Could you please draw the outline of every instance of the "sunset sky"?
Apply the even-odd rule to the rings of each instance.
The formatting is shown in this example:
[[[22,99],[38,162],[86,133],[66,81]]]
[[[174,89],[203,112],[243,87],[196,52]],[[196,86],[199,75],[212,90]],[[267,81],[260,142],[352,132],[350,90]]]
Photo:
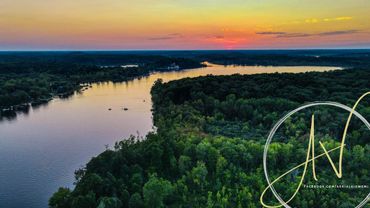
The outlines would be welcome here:
[[[185,49],[253,49],[320,48],[370,48],[370,0],[0,0],[0,50],[100,50]]]

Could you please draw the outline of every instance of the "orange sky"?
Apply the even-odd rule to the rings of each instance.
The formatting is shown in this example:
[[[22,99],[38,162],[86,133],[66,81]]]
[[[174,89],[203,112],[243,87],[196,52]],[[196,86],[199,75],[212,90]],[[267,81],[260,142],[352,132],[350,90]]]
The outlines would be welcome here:
[[[364,0],[192,0],[62,0],[0,0],[0,50],[119,50],[142,49],[258,49],[281,48],[370,48],[370,0]]]

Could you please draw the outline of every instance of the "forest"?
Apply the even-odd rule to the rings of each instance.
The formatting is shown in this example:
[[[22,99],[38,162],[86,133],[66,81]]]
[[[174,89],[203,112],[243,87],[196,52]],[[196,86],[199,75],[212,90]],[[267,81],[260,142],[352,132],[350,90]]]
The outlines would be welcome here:
[[[204,66],[199,62],[194,60],[183,58],[150,55],[104,54],[89,54],[74,52],[65,53],[49,52],[28,53],[24,52],[10,52],[8,53],[0,53],[0,117],[14,115],[16,110],[28,110],[29,104],[34,105],[46,103],[55,96],[65,97],[76,91],[81,90],[89,84],[87,83],[108,81],[119,82],[126,81],[138,77],[147,75],[152,72],[157,71],[178,70]],[[133,65],[134,63],[138,67],[120,67],[123,65]],[[175,69],[168,67],[175,63],[179,68]]]
[[[73,190],[61,187],[49,200],[49,206],[53,208],[99,208],[188,207],[214,207],[218,208],[239,207],[262,207],[260,200],[261,193],[267,185],[263,174],[262,157],[267,135],[273,124],[287,112],[307,102],[322,101],[335,101],[352,107],[359,96],[370,90],[370,72],[365,62],[364,66],[329,72],[311,72],[295,74],[282,73],[253,75],[207,76],[195,78],[187,78],[166,83],[159,79],[152,88],[153,118],[156,131],[148,134],[145,138],[130,137],[116,143],[113,149],[108,149],[88,162],[85,167],[75,171],[76,185]],[[328,148],[337,147],[348,113],[337,109],[323,107],[310,109],[299,113],[288,120],[277,133],[276,140],[270,146],[268,158],[271,178],[275,178],[288,169],[304,161],[306,152],[310,126],[310,116],[316,114],[317,136]],[[354,119],[351,123],[347,138],[343,164],[345,176],[339,181],[325,158],[316,161],[318,176],[321,184],[369,184],[370,150],[368,129],[358,120]],[[312,207],[330,208],[334,207],[343,208],[355,207],[370,191],[369,187],[363,190],[302,189],[291,202],[293,207],[307,208]],[[283,181],[275,186],[278,192],[286,198],[292,195],[301,176],[301,169],[292,173]],[[366,98],[358,107],[358,111],[370,120],[370,98]],[[269,192],[264,199],[267,204],[278,205],[277,201]],[[314,183],[310,167],[304,183],[310,184]],[[337,161],[338,155],[332,154],[333,160]],[[317,143],[317,154],[322,153]]]

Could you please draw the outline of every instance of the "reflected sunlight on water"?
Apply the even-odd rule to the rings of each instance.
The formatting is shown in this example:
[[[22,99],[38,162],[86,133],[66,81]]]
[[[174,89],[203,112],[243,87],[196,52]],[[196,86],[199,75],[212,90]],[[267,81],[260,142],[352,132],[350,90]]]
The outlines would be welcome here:
[[[0,207],[25,207],[32,208],[47,207],[47,201],[51,194],[56,191],[59,186],[65,186],[72,187],[74,179],[73,172],[105,149],[105,145],[113,146],[116,141],[126,138],[130,135],[138,135],[143,136],[152,129],[151,101],[150,90],[155,80],[160,78],[166,81],[174,80],[186,77],[195,77],[210,74],[216,75],[270,73],[279,72],[291,72],[322,71],[337,69],[339,67],[272,67],[250,66],[230,66],[210,65],[210,67],[171,72],[154,73],[149,76],[122,83],[96,83],[88,90],[64,100],[58,99],[52,101],[47,105],[31,109],[28,114],[22,114],[12,121],[4,121],[0,123]]]

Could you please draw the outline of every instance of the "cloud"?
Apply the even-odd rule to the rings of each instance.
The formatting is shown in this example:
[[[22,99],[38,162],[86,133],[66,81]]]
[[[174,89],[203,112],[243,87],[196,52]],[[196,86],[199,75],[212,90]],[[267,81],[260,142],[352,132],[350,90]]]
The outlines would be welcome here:
[[[166,40],[178,38],[182,37],[182,34],[178,33],[172,33],[162,36],[158,36],[146,38],[149,40]]]
[[[223,39],[226,38],[222,35],[216,35],[215,38],[218,39]]]
[[[328,18],[320,18],[322,19],[314,18],[307,19],[303,22],[308,23],[317,23],[324,22],[341,21],[346,21],[351,20],[354,18],[350,16],[340,16],[342,17]]]
[[[182,34],[178,33],[171,33],[167,35],[171,36],[182,36]]]
[[[276,32],[265,31],[261,32],[256,32],[256,34],[261,35],[271,35],[275,37],[287,37],[285,38],[294,37],[304,37],[311,36],[311,34],[305,33],[296,33],[280,32]]]
[[[261,35],[272,35],[277,38],[298,38],[302,37],[321,36],[331,36],[348,34],[352,34],[360,32],[361,31],[353,29],[351,30],[344,30],[332,31],[317,33],[297,33],[279,32],[268,32],[270,31],[262,32],[256,32],[256,34]]]
[[[285,32],[256,32],[256,34],[261,35],[282,35],[287,33]]]
[[[290,38],[305,37],[311,36],[314,34],[302,33],[285,33],[283,34],[278,35],[275,37],[282,38]]]
[[[358,30],[338,30],[340,31],[336,31],[326,32],[316,34],[319,36],[328,36],[335,35],[350,34],[357,33],[360,31]]]
[[[326,22],[335,21],[341,21],[352,20],[353,18],[354,17],[346,16],[341,16],[343,17],[329,18],[325,18],[322,20]]]
[[[305,23],[316,23],[320,22],[320,20],[315,18],[310,18],[312,19],[307,19],[306,18]]]
[[[280,25],[289,25],[306,24],[314,24],[319,23],[319,24],[331,22],[336,21],[348,21],[353,19],[353,17],[351,16],[338,16],[340,17],[326,18],[311,18],[300,20],[296,20],[288,22],[283,23]]]

